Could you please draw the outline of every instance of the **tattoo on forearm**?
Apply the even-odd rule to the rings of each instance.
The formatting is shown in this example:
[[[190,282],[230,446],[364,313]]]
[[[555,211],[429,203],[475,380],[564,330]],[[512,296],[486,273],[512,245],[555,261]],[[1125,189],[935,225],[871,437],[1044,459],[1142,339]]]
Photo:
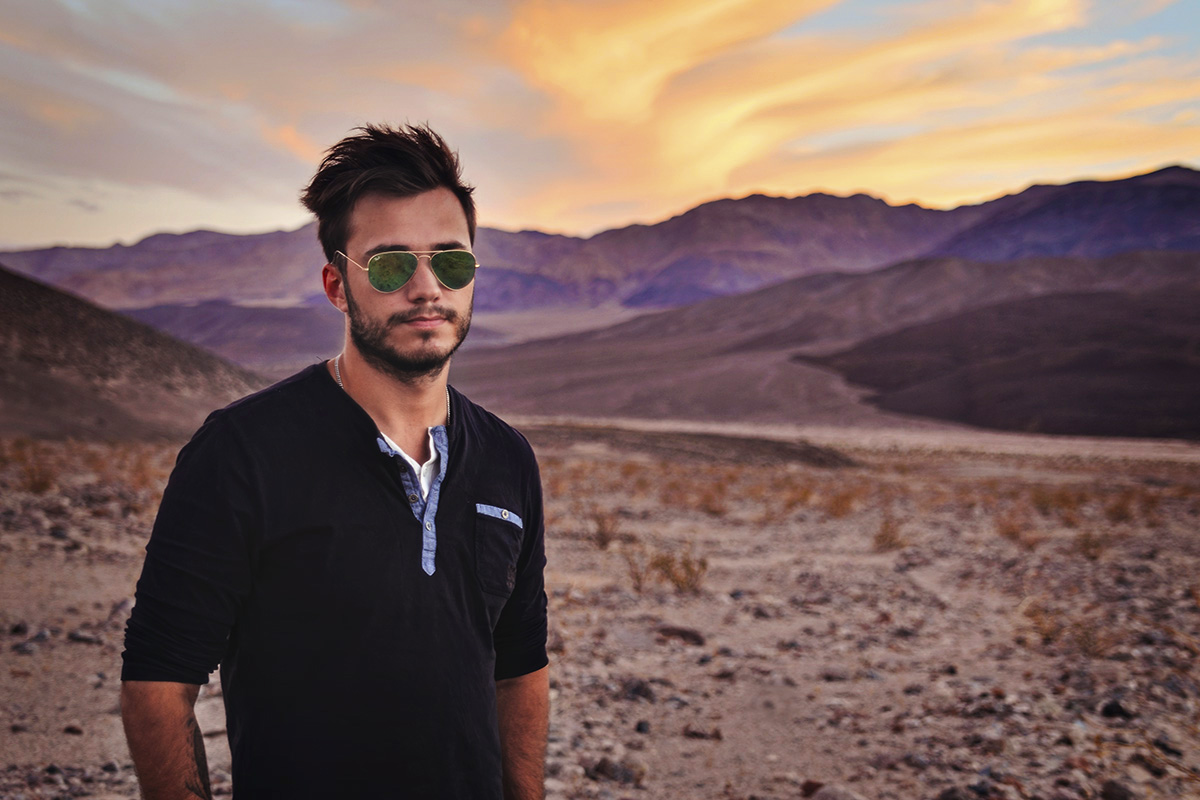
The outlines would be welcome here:
[[[188,717],[187,726],[192,735],[194,771],[185,782],[185,788],[193,795],[204,800],[212,800],[212,796],[203,735],[194,717]]]

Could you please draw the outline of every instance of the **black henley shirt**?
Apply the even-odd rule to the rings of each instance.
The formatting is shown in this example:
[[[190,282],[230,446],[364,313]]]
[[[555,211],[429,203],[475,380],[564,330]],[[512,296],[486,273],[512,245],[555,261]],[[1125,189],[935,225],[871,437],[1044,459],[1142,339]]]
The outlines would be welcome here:
[[[211,415],[178,457],[154,526],[127,631],[122,679],[203,684],[220,664],[237,800],[265,797],[390,797],[501,798],[501,772],[494,683],[547,665],[544,537],[540,480],[531,447],[514,429],[452,389],[445,470],[432,515],[401,479],[407,464],[380,449],[375,423],[331,378],[323,364],[315,366]],[[430,541],[426,520],[436,524],[435,570],[428,575]]]

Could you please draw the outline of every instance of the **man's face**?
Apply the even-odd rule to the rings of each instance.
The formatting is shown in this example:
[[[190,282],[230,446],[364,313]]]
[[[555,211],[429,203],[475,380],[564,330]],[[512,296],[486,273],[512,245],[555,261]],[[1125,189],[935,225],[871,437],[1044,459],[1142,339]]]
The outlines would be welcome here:
[[[449,290],[436,279],[427,257],[422,257],[412,278],[397,291],[385,294],[377,291],[369,284],[367,273],[352,264],[347,264],[344,285],[352,344],[371,365],[403,381],[440,373],[469,330],[473,305],[474,282],[459,290]],[[346,255],[366,267],[372,254],[389,250],[427,251],[453,249],[471,249],[467,221],[459,201],[449,189],[439,188],[406,198],[378,195],[362,196],[351,212]]]

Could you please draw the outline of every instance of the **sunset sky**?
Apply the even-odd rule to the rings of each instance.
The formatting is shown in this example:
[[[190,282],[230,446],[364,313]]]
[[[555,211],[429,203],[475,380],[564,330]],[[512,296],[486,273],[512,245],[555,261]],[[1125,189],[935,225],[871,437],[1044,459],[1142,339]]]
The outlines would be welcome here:
[[[654,222],[713,198],[761,192],[779,195],[868,192],[888,200],[944,207],[994,197],[1035,183],[1124,176],[1175,162],[1200,167],[1200,3],[1195,0],[572,0],[393,2],[365,0],[0,0],[0,247],[131,242],[151,233],[209,228],[238,233],[297,227],[308,219],[296,198],[326,147],[365,121],[428,122],[462,152],[467,179],[477,185],[482,225],[585,234],[634,222]]]

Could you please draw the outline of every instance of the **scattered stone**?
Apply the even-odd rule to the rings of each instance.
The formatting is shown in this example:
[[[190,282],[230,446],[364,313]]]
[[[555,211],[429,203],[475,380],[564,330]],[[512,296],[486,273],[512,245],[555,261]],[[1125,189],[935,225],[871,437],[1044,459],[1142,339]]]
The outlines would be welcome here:
[[[37,652],[37,645],[32,641],[25,641],[13,645],[12,650],[19,654],[26,655],[31,655]]]
[[[1136,764],[1144,769],[1156,778],[1161,778],[1167,775],[1168,771],[1163,765],[1158,763],[1153,759],[1146,756],[1144,752],[1138,751],[1133,754],[1130,758],[1130,763]]]
[[[828,667],[822,670],[821,675],[822,680],[829,682],[843,682],[851,679],[851,673],[845,667]]]
[[[1101,786],[1100,796],[1101,800],[1134,800],[1135,796],[1131,790],[1119,782],[1112,780],[1108,780]]]
[[[862,796],[846,788],[837,786],[826,785],[815,793],[812,797],[812,800],[866,800]]]
[[[1153,746],[1167,755],[1177,758],[1183,757],[1183,752],[1171,745],[1168,739],[1164,736],[1160,736],[1152,741]]]
[[[1108,701],[1101,707],[1100,712],[1103,717],[1108,718],[1132,719],[1135,715],[1123,706],[1119,700],[1114,698]]]
[[[80,725],[75,723],[70,723],[64,727],[63,732],[72,735],[82,735],[84,731]]]
[[[646,720],[639,720],[635,726],[635,731],[640,734],[649,734],[651,729],[650,723]]]
[[[657,629],[657,633],[664,638],[678,638],[686,644],[697,646],[703,646],[706,642],[705,637],[697,630],[690,628],[675,626],[662,626]]]
[[[958,787],[952,787],[944,790],[938,794],[936,800],[976,800],[968,792]]]
[[[801,786],[801,792],[803,797],[808,798],[812,796],[824,786],[824,783],[811,780],[805,780]]]
[[[642,699],[646,700],[652,703],[656,702],[656,694],[648,682],[639,678],[628,678],[623,680],[617,698],[629,701],[636,701]]]
[[[647,769],[641,764],[627,760],[616,762],[606,756],[593,764],[584,768],[584,775],[594,781],[606,780],[622,784],[641,785]]]
[[[120,766],[114,761],[110,760],[110,761],[104,763],[101,767],[102,771],[109,773],[116,773],[120,771]]]
[[[687,738],[696,739],[721,741],[723,737],[719,727],[715,727],[709,731],[692,728],[690,724],[686,724],[683,730],[683,736]]]
[[[67,639],[71,641],[80,643],[93,644],[103,644],[102,639],[96,635],[80,629],[69,632]]]

